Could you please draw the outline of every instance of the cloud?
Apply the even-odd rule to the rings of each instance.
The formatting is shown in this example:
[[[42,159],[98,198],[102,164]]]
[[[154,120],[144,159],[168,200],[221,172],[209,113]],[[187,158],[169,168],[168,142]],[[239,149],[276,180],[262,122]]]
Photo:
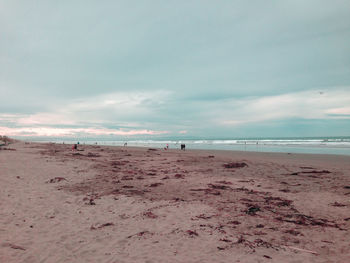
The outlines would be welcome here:
[[[19,118],[23,117],[26,115],[16,114],[1,114],[0,112],[0,122],[6,122],[13,123],[17,122]]]
[[[301,119],[322,119],[324,120],[337,118],[350,119],[348,114],[350,102],[350,89],[346,88],[338,88],[321,91],[317,90],[312,90],[300,92],[283,94],[274,96],[267,96],[255,98],[248,98],[237,100],[229,100],[222,103],[221,109],[214,111],[218,118],[218,123],[235,126],[249,123],[253,123],[276,120]]]
[[[189,101],[183,100],[183,96],[166,91],[144,92],[116,92],[69,101],[64,104],[53,107],[52,111],[26,115],[0,115],[0,124],[11,121],[14,127],[6,129],[3,126],[0,132],[14,134],[22,134],[57,136],[66,136],[76,134],[83,134],[101,136],[113,135],[120,136],[155,135],[168,134],[191,135],[196,133],[215,129],[220,132],[229,133],[231,128],[272,122],[284,120],[320,120],[325,121],[335,119],[349,119],[350,89],[344,87],[319,90],[311,90],[271,96],[236,98],[223,98],[201,101]]]
[[[119,136],[159,135],[169,133],[169,131],[163,130],[156,130],[143,127],[142,123],[147,122],[142,118],[154,114],[154,109],[163,104],[168,92],[157,91],[155,92],[117,92],[74,100],[52,107],[51,111],[25,115],[23,114],[4,114],[0,115],[0,134],[6,134],[10,136],[72,136],[77,135],[86,136],[108,136],[112,135]],[[1,123],[10,122],[16,127],[1,127]],[[109,126],[117,126],[117,129],[107,128]],[[136,123],[131,121],[136,119]]]
[[[47,112],[41,112],[24,116],[15,118],[18,125],[73,125],[77,126],[82,125],[95,125],[106,124],[118,126],[140,126],[139,122],[147,122],[149,118],[159,106],[165,103],[165,99],[169,96],[169,92],[163,91],[156,91],[152,92],[117,92],[77,99],[53,106],[51,110]]]
[[[39,1],[37,5],[19,0],[0,1],[0,33],[2,37],[0,44],[0,126],[11,128],[40,128],[138,130],[167,131],[180,136],[213,136],[219,133],[229,136],[241,128],[251,125],[266,125],[271,127],[279,121],[289,122],[288,129],[298,120],[319,120],[325,124],[332,120],[347,120],[349,116],[348,104],[350,77],[350,24],[347,0],[323,1],[312,0],[260,1],[159,1],[140,0],[137,5],[127,1],[107,1],[102,3],[82,1]],[[63,134],[72,132],[55,130]]]
[[[332,115],[336,115],[343,116],[341,115],[350,116],[350,107],[338,107],[336,108],[332,108],[327,110],[326,113]]]
[[[44,127],[27,127],[17,128],[1,127],[0,125],[0,134],[5,134],[9,136],[41,136],[39,137],[48,136],[55,136],[59,137],[64,136],[85,136],[83,137],[90,136],[112,136],[110,135],[119,136],[126,136],[149,135],[158,135],[167,134],[168,131],[141,130],[129,130],[121,129],[117,130],[113,129],[97,128],[66,128],[48,127],[42,126]]]
[[[210,1],[160,2],[139,1],[137,6],[127,1],[108,1],[103,3],[80,1],[51,3],[42,0],[38,5],[12,0],[2,4],[0,12],[0,32],[3,37],[0,46],[0,91],[7,96],[9,101],[3,102],[0,108],[28,109],[35,106],[39,100],[42,107],[60,100],[124,91],[170,90],[187,94],[206,96],[234,95],[247,96],[280,94],[314,88],[321,85],[329,86],[349,84],[350,41],[348,11],[348,3],[344,1],[327,2],[311,1],[282,1],[278,4],[274,1],[254,2],[230,1],[215,3]]]

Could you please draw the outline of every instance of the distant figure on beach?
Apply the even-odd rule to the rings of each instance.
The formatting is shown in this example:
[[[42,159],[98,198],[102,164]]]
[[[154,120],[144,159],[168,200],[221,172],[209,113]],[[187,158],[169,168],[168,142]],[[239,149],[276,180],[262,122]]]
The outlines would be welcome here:
[[[185,146],[186,148],[185,144],[181,144],[181,150],[185,150]]]
[[[127,146],[127,142],[125,142],[124,145],[125,148]]]
[[[169,149],[169,145],[167,143],[166,146],[164,149],[164,150],[168,150]]]
[[[77,149],[77,144],[74,144],[72,147],[72,151],[78,150]]]

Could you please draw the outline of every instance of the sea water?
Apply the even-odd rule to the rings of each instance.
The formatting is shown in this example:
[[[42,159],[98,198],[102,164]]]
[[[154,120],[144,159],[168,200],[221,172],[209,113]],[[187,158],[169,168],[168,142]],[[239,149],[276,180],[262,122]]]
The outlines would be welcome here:
[[[128,146],[163,148],[168,145],[170,149],[180,149],[181,144],[185,144],[187,149],[227,150],[238,151],[271,152],[296,153],[323,154],[327,154],[350,155],[350,136],[348,137],[312,137],[302,138],[250,138],[246,139],[242,138],[234,139],[174,139],[150,140],[144,139],[140,140],[132,139],[119,140],[95,138],[39,138],[36,139],[32,137],[28,140],[33,141],[63,143],[71,144],[79,142],[81,144],[91,144],[115,146],[123,146],[126,142]]]

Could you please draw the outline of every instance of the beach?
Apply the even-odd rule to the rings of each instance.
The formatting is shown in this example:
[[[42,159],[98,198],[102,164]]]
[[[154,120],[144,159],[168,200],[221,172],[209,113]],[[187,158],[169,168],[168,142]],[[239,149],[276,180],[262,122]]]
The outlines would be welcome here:
[[[350,255],[350,156],[283,153],[262,153],[237,151],[160,149],[150,148],[89,145],[78,145],[77,150],[72,150],[72,145],[16,141],[9,145],[1,146],[0,153],[0,262],[168,262],[348,262]]]

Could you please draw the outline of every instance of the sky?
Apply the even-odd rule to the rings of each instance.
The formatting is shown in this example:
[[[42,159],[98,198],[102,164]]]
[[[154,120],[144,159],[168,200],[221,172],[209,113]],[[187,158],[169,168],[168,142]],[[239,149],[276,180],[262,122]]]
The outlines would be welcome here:
[[[338,0],[230,1],[152,0],[105,1],[81,0],[68,1],[30,0],[0,0],[0,134],[11,136],[73,136],[127,138],[159,138],[163,137],[198,138],[296,137],[301,136],[350,136],[350,2]]]

